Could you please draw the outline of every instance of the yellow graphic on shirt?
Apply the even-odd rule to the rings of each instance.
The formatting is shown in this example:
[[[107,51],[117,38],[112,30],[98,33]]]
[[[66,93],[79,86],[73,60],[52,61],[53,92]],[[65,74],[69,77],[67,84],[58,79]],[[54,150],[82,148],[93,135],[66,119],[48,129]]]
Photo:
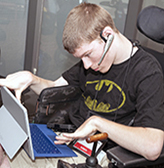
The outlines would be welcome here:
[[[105,86],[108,87],[106,94],[110,93],[113,89],[117,89],[120,95],[119,98],[121,95],[121,101],[119,105],[117,106],[119,107],[111,108],[111,107],[110,103],[102,103],[104,102],[97,103],[99,102],[95,99],[92,100],[92,98],[90,96],[86,97],[83,95],[84,99],[84,101],[87,107],[91,110],[93,110],[97,112],[103,112],[107,113],[115,111],[121,108],[125,103],[126,98],[125,94],[121,88],[120,86],[119,86],[115,83],[113,81],[107,80],[103,79],[105,80],[98,81],[100,80],[92,81],[88,81],[86,82],[86,86],[89,85],[97,84],[95,86],[95,92],[98,91],[98,92],[102,90],[101,89]],[[109,95],[110,97],[110,94]]]

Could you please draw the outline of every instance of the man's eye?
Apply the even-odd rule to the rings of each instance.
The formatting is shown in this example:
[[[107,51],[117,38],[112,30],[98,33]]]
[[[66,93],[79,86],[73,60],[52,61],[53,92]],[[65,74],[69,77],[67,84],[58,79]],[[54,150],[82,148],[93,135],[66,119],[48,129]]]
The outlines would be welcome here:
[[[89,53],[84,56],[88,57],[90,56],[90,53]]]

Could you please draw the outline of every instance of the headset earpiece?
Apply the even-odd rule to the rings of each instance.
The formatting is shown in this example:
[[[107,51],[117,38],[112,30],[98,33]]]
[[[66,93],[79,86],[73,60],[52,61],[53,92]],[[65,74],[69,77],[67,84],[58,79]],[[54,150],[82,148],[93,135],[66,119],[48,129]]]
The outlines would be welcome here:
[[[101,33],[100,35],[102,39],[102,36],[103,38],[104,42],[105,41],[106,41],[105,48],[104,46],[104,51],[102,56],[98,64],[99,65],[100,65],[105,56],[111,45],[114,38],[114,37],[111,33],[108,37],[107,40],[106,39],[104,40],[104,38]]]

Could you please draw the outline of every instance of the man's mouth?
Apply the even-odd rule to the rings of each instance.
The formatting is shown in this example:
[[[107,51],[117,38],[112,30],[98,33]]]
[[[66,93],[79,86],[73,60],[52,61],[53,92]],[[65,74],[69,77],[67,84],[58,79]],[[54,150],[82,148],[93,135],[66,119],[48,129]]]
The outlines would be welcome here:
[[[92,70],[97,71],[100,69],[98,68]]]

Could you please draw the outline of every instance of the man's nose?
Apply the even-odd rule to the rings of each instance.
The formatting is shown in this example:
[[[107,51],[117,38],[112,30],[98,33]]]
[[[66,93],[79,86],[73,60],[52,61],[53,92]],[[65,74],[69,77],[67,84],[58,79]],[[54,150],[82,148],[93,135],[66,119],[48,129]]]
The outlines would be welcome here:
[[[91,67],[92,63],[88,58],[84,57],[83,59],[82,57],[83,64],[85,69],[89,69]]]

